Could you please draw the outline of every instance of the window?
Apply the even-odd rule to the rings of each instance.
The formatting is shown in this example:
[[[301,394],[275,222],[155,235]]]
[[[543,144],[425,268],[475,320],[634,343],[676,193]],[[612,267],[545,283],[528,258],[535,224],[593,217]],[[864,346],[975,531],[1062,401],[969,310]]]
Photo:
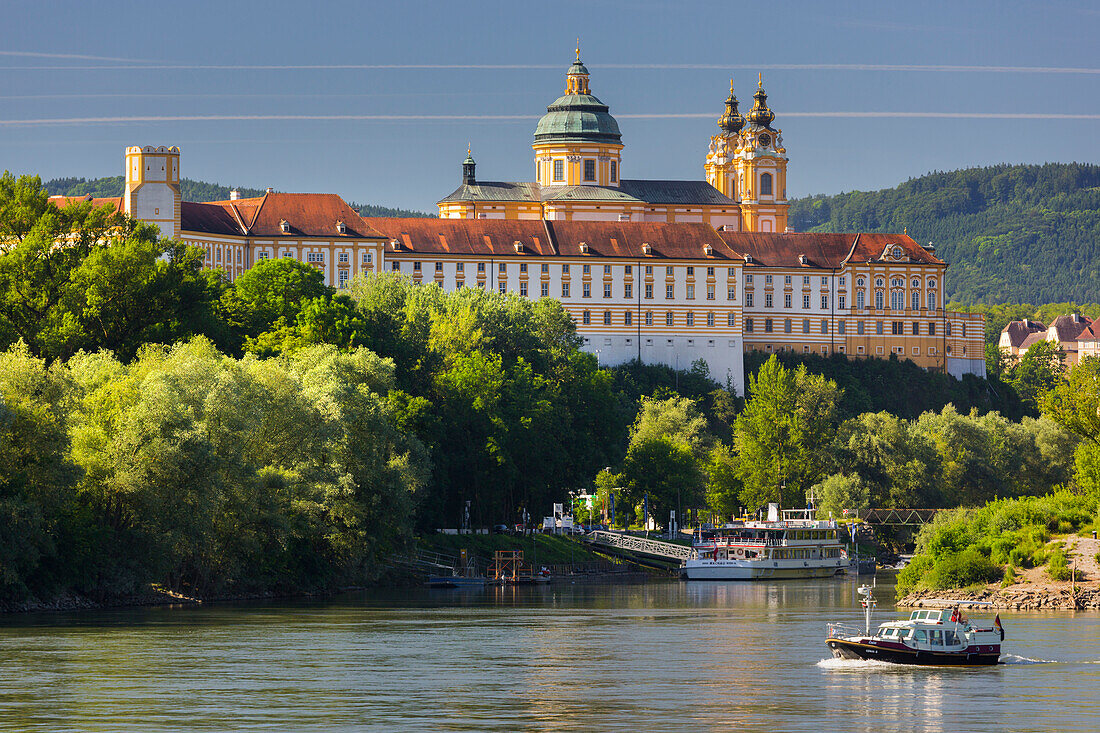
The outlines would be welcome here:
[[[695,286],[692,284],[688,284],[686,287],[686,295],[687,299],[694,299],[695,295]]]
[[[563,298],[567,298],[570,297],[570,283],[566,282],[567,283],[562,283],[561,292]]]
[[[877,291],[875,295],[875,304],[876,309],[882,309],[884,302],[884,295],[881,291]]]
[[[727,290],[727,300],[735,300],[736,296],[736,290],[735,286],[729,286]]]
[[[671,312],[666,312],[665,319],[666,326],[670,326],[674,325],[674,314]]]
[[[752,318],[747,318],[744,323],[744,328],[745,332],[752,333],[754,329],[754,324]],[[732,313],[731,316],[732,319]]]
[[[879,335],[883,335],[883,322],[879,321],[880,322],[876,322],[876,334]]]
[[[712,278],[715,274],[715,268],[712,266],[708,266],[707,269],[707,276]]]
[[[947,337],[951,337],[951,325],[952,324],[949,323],[945,324],[946,330],[946,333],[945,331]]]
[[[566,275],[570,273],[570,268],[569,264],[563,264],[562,267],[562,275]]]
[[[753,300],[754,298],[753,293],[746,293],[746,307],[753,307]]]
[[[482,273],[486,271],[485,263],[484,262],[480,262],[478,263],[477,264],[477,272]]]
[[[653,312],[648,310],[645,314],[644,321],[646,326],[653,326]]]
[[[903,278],[896,277],[891,279],[891,287],[902,287],[904,283]]]
[[[394,271],[400,271],[401,269],[401,263],[397,261],[393,261],[391,265],[391,269]]]
[[[666,299],[674,299],[674,285],[668,284],[666,287]]]
[[[846,321],[838,321],[838,334],[842,335],[846,334]]]
[[[847,287],[846,286],[846,276],[842,276],[841,278],[840,276],[839,284],[841,288]]]
[[[771,174],[766,172],[761,175],[760,184],[760,191],[761,195],[772,195],[773,181]]]
[[[543,263],[540,268],[540,272],[544,274],[549,274],[549,264],[547,263]]]
[[[646,283],[644,287],[644,297],[651,300],[654,296],[653,291],[653,283]]]
[[[727,326],[731,328],[735,326],[735,314],[731,312],[727,314]]]
[[[846,309],[846,295],[839,295],[838,300],[838,307],[841,311]]]
[[[625,265],[624,268],[624,274],[629,275],[633,274],[632,273],[632,265]]]
[[[320,252],[307,252],[307,262],[312,263],[324,263],[324,254]]]
[[[883,287],[884,285],[884,281],[882,277],[876,279],[875,284],[876,287]]]
[[[829,295],[821,295],[821,308],[824,310],[828,310],[829,306]]]
[[[528,293],[528,282],[520,282],[520,295],[523,297],[527,297]]]
[[[752,273],[748,273],[745,277],[746,277],[746,284],[750,285],[753,284],[753,275]]]
[[[821,325],[821,334],[829,334],[829,325],[827,320],[821,320],[820,327]]]
[[[582,284],[582,297],[587,298],[591,298],[591,283],[586,282]]]
[[[346,252],[340,252],[339,255],[339,263],[349,263],[349,254]]]
[[[936,306],[936,294],[931,291],[927,293],[927,310],[935,310]]]
[[[618,166],[617,161],[610,161],[610,181],[614,183],[618,181],[618,172],[617,168]]]
[[[293,258],[293,254],[292,252],[288,250],[284,250],[282,253],[282,257],[285,258]]]
[[[349,277],[349,270],[340,270],[338,278],[339,287],[342,288],[346,287]]]
[[[784,332],[790,334],[788,333],[792,333],[792,320],[788,317],[784,322]]]
[[[865,294],[863,290],[859,290],[857,293],[857,309],[864,309],[865,305]]]
[[[612,315],[610,311],[604,311],[603,316],[603,321],[604,325],[611,325],[612,319]]]
[[[694,326],[694,315],[691,311],[686,314],[686,326]]]
[[[786,274],[785,279],[785,285],[792,285],[792,276]]]
[[[857,335],[865,335],[865,323],[861,320],[857,322]]]
[[[443,263],[441,262],[435,262],[435,272],[443,272]]]
[[[591,266],[588,264],[586,264],[582,266],[582,273],[586,275],[590,274],[591,272]]]
[[[464,286],[464,282],[460,280],[456,282],[456,290],[461,290]]]
[[[413,272],[417,272],[421,271],[421,262],[417,261],[413,261]]]
[[[586,159],[584,162],[584,181],[596,181],[595,161],[591,159]]]
[[[520,266],[520,272],[523,273],[527,273],[528,271],[528,264],[526,263],[521,263]]]
[[[632,298],[632,283],[624,283],[624,298],[628,299]]]
[[[242,260],[242,254],[241,250],[236,250],[236,260],[239,265]],[[364,262],[369,262],[369,253],[364,253]]]
[[[611,275],[612,273],[612,269],[611,265],[604,265],[604,274],[607,275]]]
[[[765,294],[765,308],[769,308],[773,307],[773,294],[769,292]]]
[[[644,271],[646,275],[652,275],[653,273],[653,266],[651,265],[646,265]]]
[[[632,325],[632,312],[626,311],[624,315],[624,324],[630,326],[628,325]]]
[[[584,310],[582,314],[582,323],[585,325],[590,325],[591,321],[591,315],[589,310]]]
[[[507,285],[506,281],[500,281],[498,284],[498,289],[499,293],[504,294],[507,292]]]
[[[560,160],[553,160],[553,180],[556,182],[564,181],[564,161]]]
[[[905,325],[901,322],[892,322],[892,335],[903,335],[904,331],[903,326]]]
[[[773,332],[773,320],[770,318],[766,318],[764,324],[764,330],[767,334]]]
[[[544,298],[549,296],[549,283],[545,282],[540,283],[540,297]]]
[[[904,307],[904,291],[891,291],[891,310],[902,310]]]
[[[707,327],[711,327],[715,326],[715,316],[713,312],[708,312],[707,317]]]
[[[499,263],[498,266],[498,272],[502,274],[506,274],[507,272],[507,264],[505,263]]]
[[[809,334],[810,330],[810,319],[802,319],[802,334]]]
[[[460,273],[464,273],[464,264],[463,262],[459,262],[457,263],[456,264],[456,272]]]
[[[612,298],[612,285],[609,281],[603,284],[603,298]]]
[[[919,336],[919,328],[920,324],[916,321],[911,323],[912,329],[912,336]]]
[[[707,300],[715,300],[715,286],[711,284],[707,284],[707,294],[706,296]]]
[[[768,274],[766,275],[765,276],[765,285],[771,285],[773,282],[773,276],[769,274]]]
[[[828,279],[826,276],[822,276],[821,279],[821,285],[824,286],[828,286]]]

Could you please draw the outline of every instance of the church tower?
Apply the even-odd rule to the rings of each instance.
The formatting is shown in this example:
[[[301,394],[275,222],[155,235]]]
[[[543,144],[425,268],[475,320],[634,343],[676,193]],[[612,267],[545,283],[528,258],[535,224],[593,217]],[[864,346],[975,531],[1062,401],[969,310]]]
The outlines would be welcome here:
[[[568,70],[564,94],[547,107],[547,113],[539,121],[535,131],[533,147],[535,158],[537,183],[541,186],[591,186],[618,187],[621,173],[621,136],[617,122],[609,112],[609,108],[591,93],[589,86],[589,72],[581,61],[578,46],[575,60]]]
[[[745,124],[745,120],[738,110],[738,100],[734,93],[734,84],[731,78],[729,96],[726,101],[725,113],[718,120],[720,133],[712,137],[705,164],[706,181],[724,195],[740,203],[740,191],[737,184],[737,173],[735,155],[740,142],[739,134]],[[734,229],[742,228],[735,224]]]
[[[179,235],[181,198],[179,165],[180,151],[178,147],[131,146],[125,150],[125,188],[123,200],[123,211],[134,219],[159,226],[162,238],[173,238]]]
[[[743,230],[759,232],[784,232],[787,228],[786,168],[788,160],[783,143],[781,130],[771,127],[776,116],[768,107],[761,75],[754,98],[754,105],[746,117],[746,123],[739,135],[739,146],[736,152],[737,192],[740,196]]]

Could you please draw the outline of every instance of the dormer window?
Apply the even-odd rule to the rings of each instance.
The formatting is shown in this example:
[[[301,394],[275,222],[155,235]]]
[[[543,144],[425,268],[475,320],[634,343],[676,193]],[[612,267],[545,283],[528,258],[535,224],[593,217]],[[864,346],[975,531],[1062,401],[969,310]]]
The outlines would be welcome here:
[[[744,255],[744,261],[747,263],[753,263],[754,260],[752,255],[746,255],[748,254]]]
[[[801,253],[798,257],[799,261],[801,265],[806,265],[808,259],[806,255]]]
[[[336,228],[339,234],[346,234],[346,226],[344,222],[339,219],[336,223]]]
[[[522,254],[524,251],[524,246],[522,242],[517,240],[513,242],[514,251],[518,254]]]
[[[902,248],[899,246],[895,246],[892,251],[893,257],[896,259],[900,259],[902,256]]]
[[[652,254],[652,246],[648,242],[642,243],[642,250],[643,254],[648,256]]]
[[[401,249],[401,242],[397,239],[393,239],[391,242],[392,250],[397,251]]]
[[[285,234],[290,232],[290,226],[289,222],[284,219],[280,221],[280,227],[281,231]]]
[[[713,256],[713,247],[708,243],[703,245],[703,249],[704,255],[708,257]]]
[[[589,250],[589,245],[583,241],[579,243],[579,249],[582,254],[588,254]]]

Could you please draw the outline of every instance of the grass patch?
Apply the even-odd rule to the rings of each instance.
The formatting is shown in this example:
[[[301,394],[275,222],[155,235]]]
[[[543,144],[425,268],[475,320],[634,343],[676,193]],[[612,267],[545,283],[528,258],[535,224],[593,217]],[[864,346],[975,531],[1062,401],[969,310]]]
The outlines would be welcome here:
[[[1071,573],[1067,560],[1067,555],[1060,542],[1049,555],[1046,573],[1052,580],[1059,581],[1069,580]]]

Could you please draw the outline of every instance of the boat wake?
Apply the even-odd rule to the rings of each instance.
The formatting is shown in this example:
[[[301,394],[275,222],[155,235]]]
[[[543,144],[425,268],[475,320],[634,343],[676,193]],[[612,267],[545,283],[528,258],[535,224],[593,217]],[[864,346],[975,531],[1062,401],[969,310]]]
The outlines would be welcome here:
[[[823,669],[837,671],[860,671],[894,669],[911,669],[913,665],[904,665],[878,660],[868,660],[837,658],[828,658],[818,661],[816,666]]]
[[[1000,659],[1000,664],[1011,665],[1053,664],[1058,662],[1057,660],[1037,659],[1011,654],[1003,654]]]

